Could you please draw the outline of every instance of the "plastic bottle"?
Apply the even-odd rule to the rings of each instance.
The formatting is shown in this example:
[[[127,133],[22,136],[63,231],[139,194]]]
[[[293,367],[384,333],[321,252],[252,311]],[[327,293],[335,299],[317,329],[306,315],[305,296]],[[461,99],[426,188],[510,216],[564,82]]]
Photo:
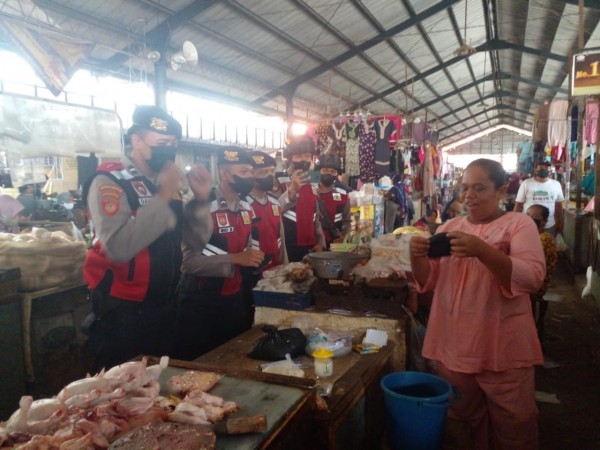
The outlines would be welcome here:
[[[327,378],[333,375],[333,370],[333,352],[326,348],[319,348],[313,352],[314,361],[314,365],[315,375],[319,378]]]

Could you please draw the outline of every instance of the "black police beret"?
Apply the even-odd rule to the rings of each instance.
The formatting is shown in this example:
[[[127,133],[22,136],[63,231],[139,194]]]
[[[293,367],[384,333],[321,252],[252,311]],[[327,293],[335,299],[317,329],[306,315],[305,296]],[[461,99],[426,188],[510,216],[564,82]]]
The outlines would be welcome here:
[[[320,170],[322,168],[332,168],[336,170],[341,173],[343,169],[341,159],[336,155],[332,153],[322,153],[318,158],[315,163],[316,170]]]
[[[276,166],[276,162],[274,158],[264,152],[258,151],[253,151],[250,155],[253,161],[253,167],[258,169],[268,167]]]
[[[240,148],[231,147],[227,147],[219,152],[218,157],[218,165],[232,165],[241,164],[254,165],[254,161],[247,150]]]
[[[132,118],[132,126],[129,130],[129,134],[141,130],[146,130],[165,135],[173,135],[180,139],[182,135],[182,129],[181,124],[165,111],[157,106],[149,105],[140,105],[135,108]]]
[[[283,152],[283,156],[287,159],[295,154],[316,153],[316,148],[314,142],[310,137],[306,135],[300,136],[292,136],[291,141],[286,147]]]

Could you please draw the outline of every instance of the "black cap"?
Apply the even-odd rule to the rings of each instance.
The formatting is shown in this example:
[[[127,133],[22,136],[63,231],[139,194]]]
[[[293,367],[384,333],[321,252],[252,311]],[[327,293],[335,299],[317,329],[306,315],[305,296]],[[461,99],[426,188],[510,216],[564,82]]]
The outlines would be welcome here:
[[[253,166],[255,169],[259,169],[268,167],[272,167],[276,166],[276,162],[274,158],[264,152],[258,151],[253,151],[250,155],[253,161]]]
[[[132,118],[133,123],[128,132],[129,136],[139,130],[146,130],[165,135],[174,135],[177,139],[181,139],[182,133],[182,129],[181,124],[165,111],[157,106],[149,105],[140,105],[135,108]]]
[[[253,166],[254,162],[247,150],[240,148],[231,147],[227,147],[220,151],[218,155],[218,165],[228,165],[245,164]]]
[[[318,171],[322,168],[331,168],[336,169],[340,174],[342,171],[342,166],[341,159],[336,155],[332,153],[325,153],[320,155],[315,163],[315,167]]]
[[[313,141],[310,137],[306,135],[300,136],[292,136],[290,143],[286,147],[283,152],[284,158],[289,159],[292,155],[297,154],[303,154],[308,153],[315,154],[316,152],[315,145]]]

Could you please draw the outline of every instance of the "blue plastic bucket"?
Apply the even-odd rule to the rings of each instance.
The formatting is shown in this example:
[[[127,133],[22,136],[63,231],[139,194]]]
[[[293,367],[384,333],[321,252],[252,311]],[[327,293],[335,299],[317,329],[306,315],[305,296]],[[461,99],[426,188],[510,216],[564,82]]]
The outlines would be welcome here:
[[[430,450],[442,448],[446,418],[447,408],[451,403],[452,386],[440,377],[426,373],[405,371],[407,372],[395,372],[382,377],[380,384],[384,394],[388,431],[391,445],[394,450]]]

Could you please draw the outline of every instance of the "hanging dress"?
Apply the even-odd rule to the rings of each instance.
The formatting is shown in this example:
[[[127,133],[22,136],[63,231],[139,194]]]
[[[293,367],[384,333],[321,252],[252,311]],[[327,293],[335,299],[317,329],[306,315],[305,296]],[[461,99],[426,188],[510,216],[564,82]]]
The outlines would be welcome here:
[[[375,150],[376,136],[374,126],[370,125],[367,121],[365,121],[359,125],[359,159],[360,177],[363,182],[368,183],[373,182],[375,178]]]
[[[345,130],[346,126],[344,122],[339,124],[333,122],[329,128],[328,135],[332,140],[331,146],[329,147],[328,151],[336,155],[341,159],[342,163],[342,168],[345,169],[345,139],[346,141]]]
[[[348,176],[360,176],[359,157],[359,124],[355,123],[348,123],[346,126],[346,147],[345,151],[346,155],[345,171]]]
[[[390,154],[390,145],[389,140],[391,135],[394,130],[394,125],[392,121],[388,119],[382,119],[375,122],[375,128],[377,139],[375,149],[375,170],[378,177],[386,176],[389,172]]]

